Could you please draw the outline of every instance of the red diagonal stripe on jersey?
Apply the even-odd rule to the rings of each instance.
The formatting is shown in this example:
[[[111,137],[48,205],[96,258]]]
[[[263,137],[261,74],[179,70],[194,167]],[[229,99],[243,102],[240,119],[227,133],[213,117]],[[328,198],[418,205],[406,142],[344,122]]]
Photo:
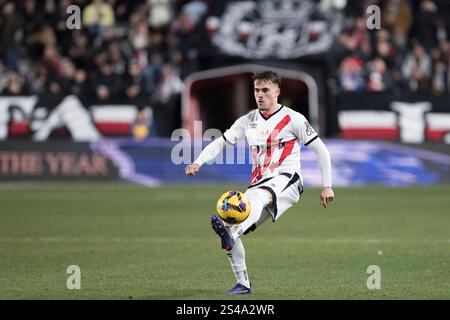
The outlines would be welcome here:
[[[291,154],[293,148],[296,141],[296,139],[292,139],[294,140],[287,141],[281,155],[279,160],[278,161],[273,163],[270,167],[270,170],[273,171],[273,170],[281,165],[287,156]]]
[[[267,140],[266,145],[271,147],[267,149],[264,161],[264,166],[262,171],[264,172],[269,165],[271,161],[272,155],[272,151],[273,145],[272,147],[272,142],[282,129],[289,123],[291,119],[289,115],[286,115],[277,125],[274,129],[270,134]]]
[[[262,167],[256,166],[254,170],[252,171],[251,182],[250,184],[252,184],[260,179],[261,179],[262,176],[261,172],[261,168]]]

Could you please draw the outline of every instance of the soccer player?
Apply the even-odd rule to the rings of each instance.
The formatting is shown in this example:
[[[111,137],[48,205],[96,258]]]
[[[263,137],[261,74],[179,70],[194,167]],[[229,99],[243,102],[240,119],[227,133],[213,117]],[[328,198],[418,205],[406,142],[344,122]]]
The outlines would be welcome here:
[[[252,169],[250,185],[244,194],[249,201],[251,210],[248,218],[239,224],[227,225],[216,215],[211,216],[211,225],[213,229],[220,238],[222,247],[226,252],[238,283],[226,294],[245,294],[253,292],[248,276],[245,258],[245,251],[240,236],[256,229],[260,225],[270,217],[274,223],[285,211],[298,202],[303,191],[303,181],[301,173],[300,152],[302,143],[314,152],[317,156],[322,177],[322,188],[320,196],[320,202],[326,209],[334,198],[331,181],[331,164],[330,155],[325,145],[303,115],[289,108],[278,103],[278,97],[280,93],[281,77],[276,73],[269,70],[253,74],[254,94],[258,108],[241,117],[219,138],[207,145],[196,160],[185,168],[186,174],[192,176],[196,174],[204,163],[214,159],[227,144],[234,145],[238,140],[246,138],[252,155]]]

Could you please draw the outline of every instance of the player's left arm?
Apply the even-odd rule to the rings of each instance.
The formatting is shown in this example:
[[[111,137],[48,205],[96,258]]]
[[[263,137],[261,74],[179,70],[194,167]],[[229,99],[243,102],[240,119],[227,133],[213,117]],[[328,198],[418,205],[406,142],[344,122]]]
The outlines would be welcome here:
[[[326,209],[334,197],[334,193],[332,189],[331,178],[331,158],[328,149],[308,121],[302,114],[295,112],[292,116],[292,126],[293,132],[299,139],[299,143],[303,144],[314,152],[317,157],[322,177],[322,188],[320,196],[320,202]]]
[[[322,177],[322,188],[320,196],[320,200],[322,205],[327,208],[329,204],[333,201],[334,197],[334,192],[332,188],[331,179],[331,159],[330,154],[327,148],[323,142],[318,136],[306,146],[313,151],[316,155],[318,160],[321,173]]]

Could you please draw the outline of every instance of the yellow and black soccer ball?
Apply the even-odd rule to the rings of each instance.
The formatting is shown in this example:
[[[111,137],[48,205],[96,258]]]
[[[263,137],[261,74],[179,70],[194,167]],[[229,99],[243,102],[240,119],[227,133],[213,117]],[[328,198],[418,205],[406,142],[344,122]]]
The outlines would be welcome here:
[[[250,204],[248,200],[242,192],[236,191],[228,191],[223,193],[218,200],[216,209],[218,214],[222,220],[229,224],[237,224],[242,222],[249,216],[250,210]]]

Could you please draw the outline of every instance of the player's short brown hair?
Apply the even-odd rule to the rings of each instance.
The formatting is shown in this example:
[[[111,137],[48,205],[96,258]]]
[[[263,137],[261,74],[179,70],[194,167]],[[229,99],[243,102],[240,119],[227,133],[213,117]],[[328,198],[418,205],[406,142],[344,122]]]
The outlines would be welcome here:
[[[252,80],[255,81],[268,81],[278,85],[278,87],[281,87],[281,79],[280,75],[272,71],[268,70],[260,72],[254,72],[252,76]]]

